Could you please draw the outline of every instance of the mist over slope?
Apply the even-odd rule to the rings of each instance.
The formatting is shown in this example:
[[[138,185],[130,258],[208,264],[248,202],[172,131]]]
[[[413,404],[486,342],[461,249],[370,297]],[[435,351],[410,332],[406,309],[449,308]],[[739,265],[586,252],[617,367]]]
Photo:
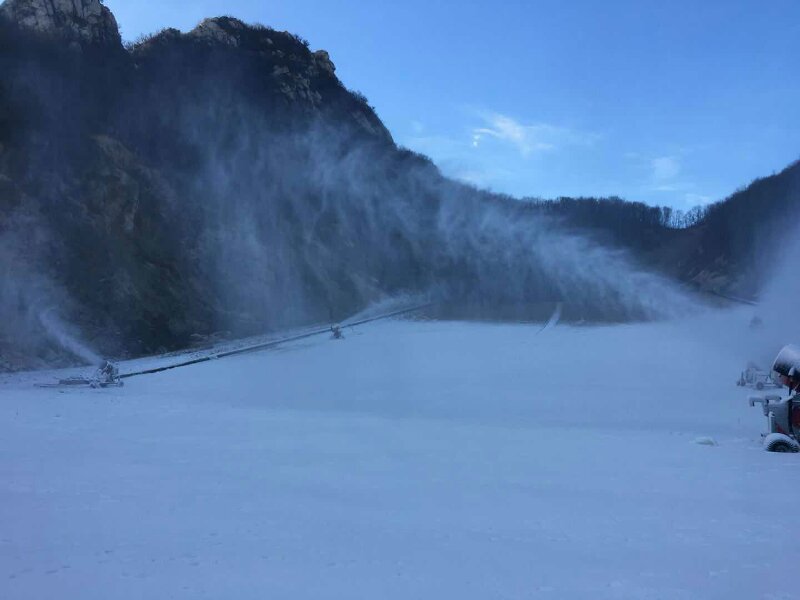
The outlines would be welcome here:
[[[445,179],[428,159],[397,147],[366,99],[344,88],[326,51],[312,52],[301,37],[225,17],[206,20],[188,34],[169,29],[123,48],[113,15],[98,1],[7,0],[0,8],[0,249],[4,276],[0,285],[0,352],[6,368],[62,360],[65,335],[80,346],[111,355],[138,354],[187,346],[193,337],[223,330],[239,336],[303,323],[338,320],[390,295],[405,294],[511,318],[530,318],[542,303],[565,302],[570,318],[594,320],[623,320],[658,317],[690,311],[695,303],[664,277],[649,271],[624,238],[605,245],[566,218]]]
[[[655,207],[636,202],[627,202],[618,198],[562,198],[552,201],[528,200],[528,211],[550,216],[590,234],[609,244],[624,248],[645,265],[700,290],[753,299],[760,298],[775,272],[774,266],[785,256],[794,234],[795,224],[800,216],[800,160],[773,175],[757,179],[725,199],[704,207],[696,207],[686,215],[666,207]]]

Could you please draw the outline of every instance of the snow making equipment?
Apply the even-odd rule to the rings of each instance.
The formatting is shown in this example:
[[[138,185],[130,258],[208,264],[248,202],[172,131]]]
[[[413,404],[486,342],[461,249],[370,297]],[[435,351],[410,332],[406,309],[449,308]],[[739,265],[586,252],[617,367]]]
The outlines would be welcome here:
[[[76,387],[87,386],[93,388],[123,387],[124,383],[116,365],[108,360],[103,360],[100,364],[95,372],[90,376],[74,376],[59,380],[57,383],[36,384],[36,387],[47,388],[70,387]]]
[[[740,377],[737,381],[737,386],[754,388],[760,391],[768,387],[778,388],[782,386],[773,377],[774,373],[768,373],[762,370],[753,363],[749,363],[745,371],[741,373]]]
[[[781,377],[794,380],[795,386],[792,391],[796,391],[800,386],[800,347],[793,345],[788,345],[781,350],[773,365],[773,370]],[[787,382],[783,385],[789,385]]]
[[[773,365],[773,370],[778,376],[782,384],[789,388],[789,397],[783,398],[779,395],[752,396],[749,400],[750,407],[760,404],[768,422],[767,433],[762,434],[765,450],[772,452],[800,452],[800,394],[800,348],[792,344],[783,348],[777,357]]]

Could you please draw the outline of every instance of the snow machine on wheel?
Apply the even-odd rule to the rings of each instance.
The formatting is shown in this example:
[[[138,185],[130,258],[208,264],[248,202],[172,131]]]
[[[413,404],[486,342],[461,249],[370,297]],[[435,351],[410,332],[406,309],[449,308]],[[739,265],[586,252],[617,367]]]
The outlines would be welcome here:
[[[800,387],[800,348],[790,345],[781,350],[773,366],[773,370],[777,375],[782,384],[788,387],[790,391],[789,397],[783,398],[779,395],[750,396],[749,403],[751,407],[760,404],[768,422],[767,433],[762,434],[765,450],[772,452],[791,453],[800,452]]]
[[[782,387],[773,379],[773,375],[762,370],[755,365],[750,363],[737,381],[737,385],[741,387],[749,387],[754,388],[760,391],[768,387],[777,388]]]

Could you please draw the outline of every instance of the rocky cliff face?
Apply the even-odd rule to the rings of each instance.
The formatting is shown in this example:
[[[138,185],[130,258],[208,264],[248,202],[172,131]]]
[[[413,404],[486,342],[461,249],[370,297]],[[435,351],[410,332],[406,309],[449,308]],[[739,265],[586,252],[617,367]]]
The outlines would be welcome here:
[[[101,4],[100,0],[6,0],[0,7],[0,15],[28,29],[44,34],[62,37],[72,41],[109,46],[121,46],[121,40],[116,20],[110,10]]]
[[[168,29],[124,51],[113,15],[97,1],[7,0],[0,7],[0,307],[0,368],[40,366],[68,360],[41,316],[56,314],[80,330],[88,345],[110,355],[137,354],[188,345],[189,340],[223,330],[243,334],[315,320],[339,319],[380,293],[381,284],[371,280],[362,256],[348,264],[345,257],[356,253],[337,235],[337,217],[318,204],[335,193],[313,188],[314,168],[330,168],[337,161],[327,154],[360,149],[384,158],[397,151],[389,134],[369,105],[342,86],[327,52],[313,52],[297,36],[229,18],[207,19],[187,34]],[[390,288],[403,287],[403,277],[395,274]],[[318,157],[316,166],[309,163],[312,146]],[[317,238],[325,230],[327,247]]]

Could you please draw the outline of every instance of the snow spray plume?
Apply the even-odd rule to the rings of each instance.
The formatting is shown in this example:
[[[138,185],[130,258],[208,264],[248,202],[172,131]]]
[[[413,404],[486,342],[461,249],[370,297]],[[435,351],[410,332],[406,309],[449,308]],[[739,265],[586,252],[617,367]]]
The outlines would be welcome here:
[[[45,329],[52,339],[58,343],[61,347],[78,357],[82,358],[88,365],[99,365],[102,359],[99,355],[91,350],[85,343],[81,342],[76,332],[70,330],[71,328],[61,321],[52,308],[48,309],[39,314],[39,319]]]
[[[4,227],[0,232],[0,335],[0,354],[6,358],[6,368],[22,368],[43,367],[54,362],[60,365],[68,364],[52,350],[59,347],[92,364],[99,363],[100,358],[79,340],[79,336],[62,322],[52,307],[57,305],[63,307],[71,305],[66,295],[40,268],[41,260],[37,260],[36,251],[46,246],[49,235],[36,216],[21,210],[12,215],[3,223]]]
[[[419,294],[415,295],[407,294],[401,294],[396,296],[383,298],[371,304],[357,313],[349,316],[346,320],[342,321],[340,325],[347,325],[354,322],[375,318],[392,313],[417,308],[425,308],[430,302],[430,296]]]
[[[697,323],[694,332],[711,341],[727,352],[734,352],[741,363],[739,369],[752,362],[761,369],[769,370],[781,348],[790,343],[800,344],[800,323],[797,300],[800,296],[800,280],[797,276],[797,266],[800,261],[800,227],[795,227],[794,236],[784,236],[775,244],[779,247],[771,249],[767,255],[761,254],[754,268],[764,273],[766,282],[762,287],[757,304],[751,307],[737,306],[702,323]],[[786,218],[786,222],[792,222],[792,218]]]
[[[798,264],[800,264],[800,227],[798,227],[794,236],[788,237],[784,248],[776,254],[771,271],[771,277],[763,292],[758,306],[755,312],[761,324],[755,331],[755,350],[759,362],[768,367],[782,346],[791,343],[800,344],[800,277],[798,277]]]
[[[445,179],[431,164],[416,156],[363,139],[353,144],[352,135],[341,127],[318,122],[302,134],[277,133],[258,110],[219,101],[182,113],[184,134],[203,154],[203,167],[195,181],[190,210],[201,209],[203,226],[197,248],[231,317],[260,327],[323,320],[337,321],[386,296],[422,294],[445,302],[472,302],[486,306],[505,304],[527,307],[531,302],[562,301],[576,314],[590,318],[645,319],[678,316],[697,309],[697,303],[664,278],[637,269],[625,253],[595,244],[584,236],[568,233],[552,220],[524,213],[522,205]]]

